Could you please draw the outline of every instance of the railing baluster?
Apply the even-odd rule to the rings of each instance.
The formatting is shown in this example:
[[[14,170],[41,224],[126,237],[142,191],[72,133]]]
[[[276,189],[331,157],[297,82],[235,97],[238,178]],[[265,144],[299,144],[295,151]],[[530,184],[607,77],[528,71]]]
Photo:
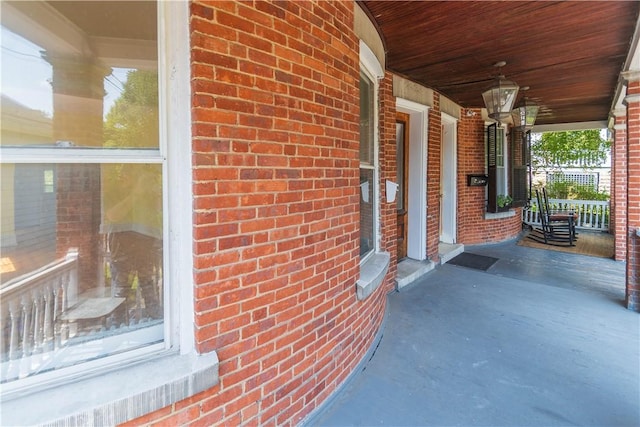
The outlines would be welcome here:
[[[587,206],[584,208],[585,216],[585,223],[590,224],[592,224],[591,207],[592,206]]]
[[[60,298],[62,294],[61,290],[62,288],[62,282],[61,278],[56,278],[53,289],[53,314],[52,319],[53,325],[53,342],[52,344],[54,349],[60,346],[61,342],[60,335],[60,331],[58,325],[57,319],[61,313],[61,309]]]
[[[19,346],[20,322],[19,324],[20,315],[22,311],[18,305],[17,301],[12,301],[9,306],[10,325],[9,350],[9,359],[13,360],[18,358],[19,352]]]
[[[53,289],[54,286],[49,285],[45,287],[43,296],[44,302],[43,334],[43,347],[45,351],[53,350],[53,299]]]
[[[33,300],[34,312],[32,316],[33,325],[33,342],[32,353],[38,353],[42,351],[42,317],[43,313],[41,301],[41,294],[37,291]]]
[[[579,211],[577,227],[583,227],[586,221],[585,219],[588,213],[588,208],[581,204],[577,205],[576,206],[578,213]]]
[[[25,358],[31,355],[31,326],[30,322],[31,316],[31,310],[33,306],[33,302],[30,298],[27,302],[23,297],[22,304],[22,312],[21,323],[22,335],[19,340],[19,342],[22,346],[22,357]]]
[[[68,270],[68,286],[65,293],[66,299],[69,306],[73,306],[77,302],[78,286],[78,272],[77,267]],[[75,261],[78,259],[79,253],[77,248],[73,248],[68,251],[65,259],[68,261]]]

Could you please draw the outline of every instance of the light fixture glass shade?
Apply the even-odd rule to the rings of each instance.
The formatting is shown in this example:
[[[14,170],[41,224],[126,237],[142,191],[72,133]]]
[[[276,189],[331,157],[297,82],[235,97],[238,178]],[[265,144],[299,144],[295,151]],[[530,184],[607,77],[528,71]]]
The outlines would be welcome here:
[[[515,83],[506,79],[503,75],[499,75],[494,85],[482,93],[483,99],[488,112],[489,117],[499,121],[503,120],[510,117],[511,111],[519,90],[519,86]]]
[[[521,104],[511,112],[511,115],[513,122],[515,128],[525,131],[531,130],[535,122],[539,108],[539,106],[534,102],[525,97]]]

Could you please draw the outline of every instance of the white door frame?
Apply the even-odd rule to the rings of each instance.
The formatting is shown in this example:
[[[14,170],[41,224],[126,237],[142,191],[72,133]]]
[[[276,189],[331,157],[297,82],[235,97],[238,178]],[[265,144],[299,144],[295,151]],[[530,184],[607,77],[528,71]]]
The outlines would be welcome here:
[[[428,116],[429,106],[400,98],[396,98],[396,110],[410,116],[409,131],[408,175],[407,220],[407,256],[412,259],[424,261],[427,257],[427,220],[426,216],[427,208],[427,166]]]
[[[441,167],[440,218],[440,241],[446,243],[456,243],[457,227],[457,221],[456,217],[457,211],[457,119],[444,113],[441,114],[442,126]]]

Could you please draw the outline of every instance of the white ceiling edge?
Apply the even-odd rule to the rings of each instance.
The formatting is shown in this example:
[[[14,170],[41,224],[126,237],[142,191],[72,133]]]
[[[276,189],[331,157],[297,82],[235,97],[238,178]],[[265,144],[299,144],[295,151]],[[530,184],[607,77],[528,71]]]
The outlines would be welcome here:
[[[546,124],[533,126],[532,133],[554,132],[573,131],[601,129],[607,128],[608,122],[604,120],[599,121],[578,122],[570,123]]]

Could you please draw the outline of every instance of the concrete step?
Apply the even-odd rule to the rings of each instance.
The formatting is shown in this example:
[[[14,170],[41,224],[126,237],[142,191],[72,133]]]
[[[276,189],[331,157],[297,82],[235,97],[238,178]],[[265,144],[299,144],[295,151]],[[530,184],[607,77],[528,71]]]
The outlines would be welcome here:
[[[409,259],[404,259],[397,265],[397,275],[396,280],[398,289],[408,285],[422,276],[435,268],[435,263],[429,260],[420,261]]]
[[[456,256],[464,252],[464,244],[452,244],[440,242],[439,245],[439,250],[440,264],[444,264]]]

